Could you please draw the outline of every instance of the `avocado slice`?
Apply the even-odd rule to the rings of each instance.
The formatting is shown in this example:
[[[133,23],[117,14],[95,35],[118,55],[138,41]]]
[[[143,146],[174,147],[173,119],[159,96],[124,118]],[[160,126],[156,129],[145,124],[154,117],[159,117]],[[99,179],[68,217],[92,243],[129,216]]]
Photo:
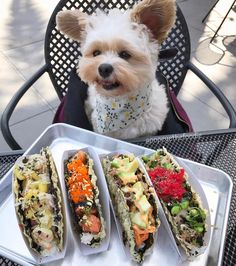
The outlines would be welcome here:
[[[137,160],[136,159],[131,162],[127,162],[129,163],[124,164],[120,167],[119,168],[120,172],[133,173],[135,173],[137,170],[139,166],[139,164]]]
[[[136,200],[140,198],[143,194],[144,188],[142,182],[139,181],[135,183],[132,188],[133,188],[133,192],[135,193],[135,198]]]
[[[147,225],[146,224],[142,219],[141,214],[140,212],[134,212],[136,213],[131,213],[131,219],[132,223],[138,225],[139,228],[142,229],[146,229]]]
[[[136,174],[135,174],[139,166],[139,164],[137,160],[133,160],[133,161],[126,164],[118,168],[118,176],[122,179],[124,183],[133,183],[137,181],[137,177]]]
[[[129,159],[128,157],[124,158],[123,159],[118,157],[119,158],[114,158],[111,163],[111,165],[112,167],[119,168],[123,166],[128,164],[129,163]]]
[[[137,180],[137,176],[133,173],[120,172],[119,174],[118,172],[118,175],[122,180],[124,184],[131,183],[135,183]]]
[[[137,202],[140,210],[142,212],[147,213],[148,211],[151,207],[151,205],[148,201],[145,195],[142,195],[139,201]]]
[[[111,167],[118,168],[120,167],[120,161],[116,159],[114,159],[111,163]]]

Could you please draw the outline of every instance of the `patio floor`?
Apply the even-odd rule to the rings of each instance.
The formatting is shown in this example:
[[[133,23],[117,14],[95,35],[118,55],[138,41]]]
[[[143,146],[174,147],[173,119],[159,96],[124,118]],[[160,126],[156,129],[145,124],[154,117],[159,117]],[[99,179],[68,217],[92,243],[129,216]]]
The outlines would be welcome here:
[[[44,64],[44,53],[43,49],[45,32],[48,20],[58,0],[43,0],[39,1],[33,0],[2,0],[0,14],[0,113],[2,113],[5,107],[18,88]],[[198,66],[211,80],[219,86],[236,109],[236,92],[235,88],[236,65],[236,6],[232,9],[213,43],[209,43],[211,38],[233,1],[220,1],[203,24],[201,21],[213,4],[214,0],[177,0],[186,18],[189,27],[192,44],[192,62]],[[10,121],[11,130],[19,143],[25,150],[51,122],[59,102],[46,73],[24,97],[17,107]],[[189,115],[194,127],[195,131],[202,131],[213,129],[228,128],[229,122],[226,113],[213,95],[194,75],[189,73],[178,97]],[[11,150],[0,133],[0,152]]]

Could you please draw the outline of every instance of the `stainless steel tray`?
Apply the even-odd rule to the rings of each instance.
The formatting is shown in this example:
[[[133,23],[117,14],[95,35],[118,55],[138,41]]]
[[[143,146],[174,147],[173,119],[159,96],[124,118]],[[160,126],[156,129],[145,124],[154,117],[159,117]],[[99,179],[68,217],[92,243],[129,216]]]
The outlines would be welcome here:
[[[231,195],[233,186],[230,177],[223,171],[193,162],[188,160],[180,159],[193,171],[200,182],[205,192],[210,208],[212,231],[210,243],[204,254],[191,261],[185,262],[181,260],[163,225],[159,230],[158,240],[151,255],[146,258],[144,265],[157,265],[165,266],[186,265],[190,266],[199,265],[221,265],[228,217]],[[89,146],[94,147],[98,154],[102,154],[116,150],[126,150],[133,153],[138,156],[147,153],[151,153],[149,149],[117,140],[64,124],[56,124],[47,128],[25,153],[26,154],[38,153],[42,147],[49,146],[52,152],[60,177],[61,162],[62,155],[65,150],[81,148]],[[13,200],[11,189],[11,180],[12,170],[10,170],[0,182],[0,254],[22,265],[34,265],[35,263],[31,255],[25,245],[18,227],[14,211]],[[112,220],[110,244],[108,251],[97,255],[83,256],[76,247],[71,236],[69,239],[66,254],[64,260],[58,261],[49,265],[108,265],[112,262],[113,265],[134,265],[127,258],[124,252],[117,233],[113,219]]]

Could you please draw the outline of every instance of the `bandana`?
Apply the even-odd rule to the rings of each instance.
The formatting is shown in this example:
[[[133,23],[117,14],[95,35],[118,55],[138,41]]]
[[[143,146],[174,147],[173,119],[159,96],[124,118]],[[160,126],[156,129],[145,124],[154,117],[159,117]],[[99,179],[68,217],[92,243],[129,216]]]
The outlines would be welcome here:
[[[125,128],[133,122],[137,120],[140,116],[150,108],[150,103],[151,87],[148,86],[145,90],[141,90],[135,95],[131,95],[128,97],[120,96],[113,98],[106,97],[100,95],[96,97],[97,129],[99,133],[105,133],[114,131]]]

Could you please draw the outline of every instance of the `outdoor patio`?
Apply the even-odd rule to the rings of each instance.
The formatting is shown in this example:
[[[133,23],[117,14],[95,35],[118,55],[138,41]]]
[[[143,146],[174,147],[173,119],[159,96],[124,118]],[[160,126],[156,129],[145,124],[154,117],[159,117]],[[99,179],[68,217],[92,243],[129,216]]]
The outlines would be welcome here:
[[[44,36],[48,20],[58,0],[43,0],[39,1],[33,0],[2,0],[0,14],[0,113],[2,113],[7,104],[18,88],[44,64]],[[236,109],[236,90],[234,89],[236,72],[236,6],[232,9],[212,44],[208,43],[230,7],[233,1],[220,1],[203,24],[202,20],[216,0],[177,0],[188,22],[192,44],[192,62],[198,66],[208,77],[220,87],[232,104]],[[46,73],[24,97],[17,107],[10,122],[12,132],[21,146],[26,149],[52,121],[54,114],[59,102],[49,79]],[[195,131],[201,131],[213,129],[227,128],[229,123],[227,116],[220,105],[212,94],[193,74],[189,74],[179,95],[180,100],[189,115],[194,127]],[[11,150],[0,133],[0,152]]]

